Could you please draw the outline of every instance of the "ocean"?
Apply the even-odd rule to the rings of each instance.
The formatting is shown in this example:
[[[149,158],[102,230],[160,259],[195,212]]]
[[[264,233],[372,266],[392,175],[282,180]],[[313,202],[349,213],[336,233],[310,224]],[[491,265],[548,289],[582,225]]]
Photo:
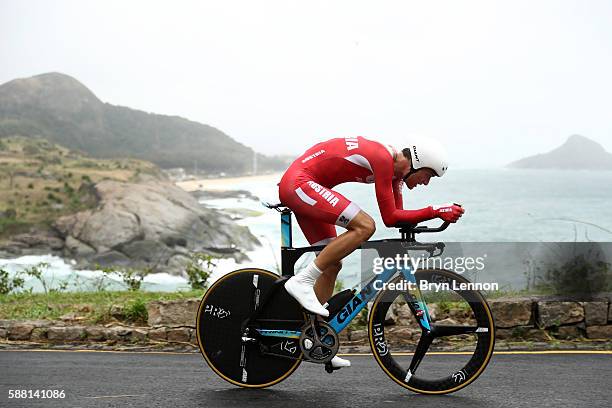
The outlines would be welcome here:
[[[463,243],[498,243],[509,249],[515,243],[535,243],[612,242],[612,219],[610,208],[612,201],[612,172],[500,169],[459,169],[450,171],[442,178],[433,178],[428,186],[420,186],[412,190],[404,189],[404,207],[408,209],[451,202],[459,203],[467,210],[458,223],[452,225],[444,232],[422,236],[418,240]],[[249,253],[250,261],[238,264],[231,260],[220,260],[210,281],[237,268],[254,266],[275,271],[280,260],[280,215],[275,211],[267,209],[257,200],[232,198],[228,199],[202,200],[203,204],[219,209],[242,208],[258,211],[262,215],[241,219],[238,223],[249,227],[262,243],[261,247]],[[378,228],[373,239],[399,236],[397,231],[383,225],[374,195],[374,185],[350,183],[338,186],[335,189],[357,204],[375,219]],[[0,266],[12,272],[43,260],[51,263],[48,273],[58,280],[79,276],[84,283],[96,274],[90,271],[74,271],[70,263],[55,257],[26,257],[10,260],[0,260]],[[278,201],[276,182],[281,176],[255,180],[243,179],[223,188],[248,190],[263,201]],[[162,274],[157,274],[147,278],[144,288],[148,290],[175,290],[188,287],[183,278]],[[339,277],[347,287],[356,285],[363,278],[358,253],[348,257]],[[481,274],[480,279],[498,279],[507,287],[522,289],[524,278],[522,272],[505,272],[505,277],[498,273]],[[295,221],[293,231],[295,247],[307,244]],[[313,257],[306,256],[296,264],[299,268]],[[430,225],[439,225],[440,219],[426,223]],[[27,283],[37,290],[34,281]],[[477,248],[478,244],[473,244],[469,247]]]

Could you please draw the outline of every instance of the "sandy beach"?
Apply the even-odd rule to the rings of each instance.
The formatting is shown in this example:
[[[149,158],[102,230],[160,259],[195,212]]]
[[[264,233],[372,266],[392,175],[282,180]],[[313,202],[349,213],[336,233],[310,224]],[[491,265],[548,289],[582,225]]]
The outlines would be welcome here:
[[[282,173],[274,173],[270,174],[251,176],[235,177],[202,179],[177,182],[176,185],[189,192],[199,190],[228,190],[235,189],[237,185],[243,185],[252,182],[268,182],[272,184],[279,183]]]

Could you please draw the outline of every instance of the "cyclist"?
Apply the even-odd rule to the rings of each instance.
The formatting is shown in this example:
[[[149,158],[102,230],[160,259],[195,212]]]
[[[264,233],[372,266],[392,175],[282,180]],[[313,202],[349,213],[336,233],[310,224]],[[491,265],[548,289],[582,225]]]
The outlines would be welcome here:
[[[307,310],[322,316],[328,316],[328,311],[322,306],[332,295],[336,278],[342,266],[341,261],[375,233],[375,221],[356,204],[332,189],[336,185],[347,182],[374,183],[377,201],[384,224],[389,227],[401,222],[414,224],[431,219],[438,218],[455,223],[465,211],[460,206],[452,204],[437,205],[415,210],[404,210],[402,199],[403,182],[410,190],[421,184],[427,186],[432,176],[442,177],[447,169],[447,155],[442,145],[431,139],[416,140],[400,151],[391,146],[361,137],[334,138],[317,144],[309,149],[292,163],[283,176],[279,184],[279,197],[281,202],[293,211],[303,233],[311,245],[326,245],[312,263],[289,279],[285,285],[286,290]],[[331,363],[336,368],[350,366],[350,361],[335,356]],[[348,230],[337,237],[335,225],[343,227]]]

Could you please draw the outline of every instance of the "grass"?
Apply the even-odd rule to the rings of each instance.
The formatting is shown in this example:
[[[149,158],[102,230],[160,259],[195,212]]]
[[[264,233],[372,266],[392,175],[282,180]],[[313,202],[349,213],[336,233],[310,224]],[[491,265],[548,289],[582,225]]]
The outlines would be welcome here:
[[[160,300],[172,300],[190,298],[200,298],[205,291],[199,290],[171,292],[135,292],[123,291],[79,292],[52,292],[47,295],[40,293],[17,293],[6,295],[0,295],[0,319],[30,320],[39,319],[58,320],[62,315],[73,314],[80,319],[82,324],[103,324],[115,320],[137,323],[145,323],[147,318],[146,313],[146,304],[151,301]]]

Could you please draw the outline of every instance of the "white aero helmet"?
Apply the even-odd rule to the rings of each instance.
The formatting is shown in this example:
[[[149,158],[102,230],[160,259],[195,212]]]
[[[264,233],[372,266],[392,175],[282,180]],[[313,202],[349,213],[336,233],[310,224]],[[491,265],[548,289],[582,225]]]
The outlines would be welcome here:
[[[443,145],[436,140],[429,138],[419,138],[417,139],[413,139],[407,148],[410,152],[413,171],[423,168],[429,168],[435,172],[438,177],[443,176],[448,167],[448,156],[446,150]]]

